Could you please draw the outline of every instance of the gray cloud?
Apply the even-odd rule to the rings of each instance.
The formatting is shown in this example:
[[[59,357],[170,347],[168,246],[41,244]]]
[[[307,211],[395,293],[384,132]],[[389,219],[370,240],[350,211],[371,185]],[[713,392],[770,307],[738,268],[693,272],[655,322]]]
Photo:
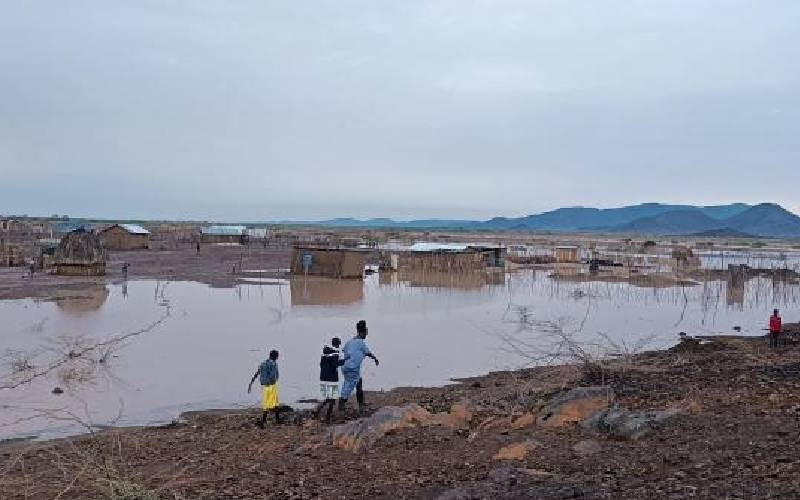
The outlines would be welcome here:
[[[115,217],[193,217],[231,219],[300,218],[337,216],[456,217],[519,215],[574,204],[609,206],[646,201],[699,203],[776,201],[800,212],[796,194],[800,128],[800,4],[792,1],[494,1],[366,2],[162,1],[116,2],[87,1],[4,2],[0,30],[0,212],[59,213]]]

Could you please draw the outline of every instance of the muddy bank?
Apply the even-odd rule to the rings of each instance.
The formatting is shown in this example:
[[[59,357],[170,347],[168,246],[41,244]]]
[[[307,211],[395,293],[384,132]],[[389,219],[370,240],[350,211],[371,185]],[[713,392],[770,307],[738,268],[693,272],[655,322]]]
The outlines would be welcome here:
[[[199,253],[193,248],[174,250],[149,250],[118,252],[110,252],[107,264],[107,275],[103,277],[73,277],[52,275],[47,272],[38,272],[31,280],[24,267],[0,268],[0,300],[8,299],[35,298],[50,299],[81,296],[81,292],[104,284],[123,280],[123,263],[129,263],[128,280],[151,279],[177,281],[194,281],[218,287],[231,287],[250,277],[284,277],[282,270],[289,267],[291,249],[285,248],[264,248],[256,245],[239,246],[205,245]],[[261,271],[257,273],[247,272],[254,270]]]
[[[800,487],[800,461],[795,450],[800,437],[800,348],[792,345],[778,352],[768,350],[761,339],[728,337],[718,341],[684,344],[664,352],[653,352],[598,367],[560,366],[490,374],[440,388],[402,388],[368,395],[372,410],[419,407],[407,420],[382,419],[388,430],[359,452],[333,445],[327,427],[297,414],[293,423],[259,430],[253,424],[257,411],[190,414],[182,422],[166,427],[108,431],[99,436],[39,444],[17,444],[0,450],[0,498],[109,498],[127,491],[129,498],[529,498],[791,498]],[[643,410],[668,410],[669,418],[646,427],[644,435],[634,437],[613,426],[607,404],[641,416]],[[583,414],[600,410],[608,425],[591,427],[582,422]],[[353,421],[352,413],[341,420]]]

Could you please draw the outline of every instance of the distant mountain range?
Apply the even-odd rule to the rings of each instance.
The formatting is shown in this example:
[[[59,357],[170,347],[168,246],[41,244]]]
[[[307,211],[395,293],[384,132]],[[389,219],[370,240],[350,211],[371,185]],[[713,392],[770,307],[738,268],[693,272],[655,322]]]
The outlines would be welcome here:
[[[608,209],[577,207],[562,208],[544,213],[516,218],[496,217],[486,221],[430,219],[403,221],[382,218],[363,220],[344,218],[315,222],[285,222],[289,224],[304,224],[334,227],[401,229],[438,229],[536,231],[559,232],[602,232],[665,235],[800,238],[800,217],[773,203],[751,205],[740,203],[712,206],[671,205],[655,203],[647,203],[637,205]]]

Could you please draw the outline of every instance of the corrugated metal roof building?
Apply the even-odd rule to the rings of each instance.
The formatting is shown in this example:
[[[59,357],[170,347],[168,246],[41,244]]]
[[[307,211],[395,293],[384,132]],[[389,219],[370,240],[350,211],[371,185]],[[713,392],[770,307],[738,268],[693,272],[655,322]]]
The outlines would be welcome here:
[[[118,251],[139,250],[148,249],[150,242],[150,232],[140,226],[132,224],[114,224],[100,231],[100,238],[105,249]]]
[[[201,228],[201,238],[204,243],[229,243],[244,244],[248,241],[247,230],[246,226],[236,225],[214,225]]]
[[[150,232],[146,229],[141,226],[133,224],[117,224],[131,234],[150,234]]]

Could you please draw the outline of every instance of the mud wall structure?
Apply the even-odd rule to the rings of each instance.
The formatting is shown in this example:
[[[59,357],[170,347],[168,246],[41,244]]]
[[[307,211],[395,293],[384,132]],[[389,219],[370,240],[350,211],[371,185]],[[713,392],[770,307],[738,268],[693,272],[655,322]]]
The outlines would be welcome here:
[[[108,250],[124,251],[145,249],[149,248],[150,234],[133,234],[118,226],[113,226],[99,233],[104,247]]]
[[[484,270],[487,266],[487,260],[482,252],[476,251],[432,251],[430,252],[402,252],[398,254],[397,265],[397,270],[411,270],[429,272],[458,273],[466,273],[479,270]]]
[[[303,275],[322,276],[334,278],[345,278],[362,279],[366,262],[366,252],[356,250],[301,247],[293,247],[291,262],[291,272],[295,275]]]

